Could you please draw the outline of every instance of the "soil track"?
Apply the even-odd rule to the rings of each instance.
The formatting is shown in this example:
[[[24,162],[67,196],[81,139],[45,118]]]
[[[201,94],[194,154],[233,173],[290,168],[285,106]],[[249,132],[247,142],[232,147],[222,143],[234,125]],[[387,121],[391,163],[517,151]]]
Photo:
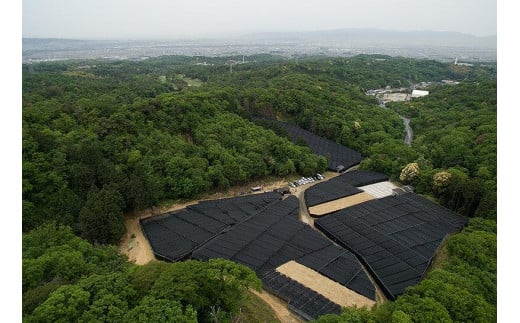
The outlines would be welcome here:
[[[376,302],[362,295],[355,292],[309,268],[294,261],[290,261],[276,268],[277,271],[322,295],[323,296],[337,304],[343,307],[350,307],[354,306],[371,308]]]
[[[253,290],[252,293],[259,297],[271,306],[276,316],[281,323],[300,323],[304,321],[287,309],[287,305],[284,301],[273,295],[265,291],[259,292]]]
[[[314,216],[322,216],[329,213],[352,206],[358,204],[371,200],[375,199],[375,197],[365,192],[356,194],[328,202],[310,207],[308,212]]]

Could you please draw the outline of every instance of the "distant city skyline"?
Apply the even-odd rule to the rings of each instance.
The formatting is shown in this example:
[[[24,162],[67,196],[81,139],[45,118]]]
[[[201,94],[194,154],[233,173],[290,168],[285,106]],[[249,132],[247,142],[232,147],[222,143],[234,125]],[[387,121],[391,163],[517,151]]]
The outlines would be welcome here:
[[[156,0],[141,1],[133,0],[95,0],[83,1],[57,0],[24,0],[22,6],[22,36],[40,38],[99,39],[156,39],[199,38],[204,37],[215,38],[263,32],[313,31],[356,28],[404,31],[421,31],[425,30],[458,32],[478,36],[492,36],[497,34],[497,0],[440,0],[433,2],[405,0],[352,0],[348,1],[330,0],[288,0],[282,1],[266,0],[262,1],[230,0],[200,1]]]

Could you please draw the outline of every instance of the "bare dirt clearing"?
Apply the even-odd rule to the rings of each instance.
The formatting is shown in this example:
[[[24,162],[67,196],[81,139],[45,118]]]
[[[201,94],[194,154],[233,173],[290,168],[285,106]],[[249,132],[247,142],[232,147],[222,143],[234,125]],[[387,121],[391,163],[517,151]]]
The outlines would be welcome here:
[[[375,197],[365,192],[356,194],[335,200],[314,206],[309,208],[309,213],[313,216],[320,216],[361,203],[374,199]]]
[[[141,230],[139,221],[139,217],[125,217],[125,224],[127,232],[119,246],[119,252],[123,254],[127,255],[128,259],[132,262],[139,265],[143,265],[155,259],[153,253],[149,244],[147,240]]]
[[[410,94],[406,93],[386,93],[381,96],[378,98],[382,101],[386,103],[387,102],[398,102],[409,101],[410,99]]]
[[[324,276],[313,270],[294,261],[290,261],[275,269],[279,272],[324,296],[330,300],[343,307],[350,307],[354,306],[371,308],[376,302],[347,288],[336,282]]]
[[[139,220],[147,218],[156,215],[185,208],[186,206],[197,203],[197,200],[180,204],[175,204],[168,208],[164,209],[149,209],[139,212],[126,214],[124,221],[125,221],[126,233],[119,246],[119,252],[128,256],[128,260],[138,265],[143,265],[155,259],[152,249],[141,228]]]

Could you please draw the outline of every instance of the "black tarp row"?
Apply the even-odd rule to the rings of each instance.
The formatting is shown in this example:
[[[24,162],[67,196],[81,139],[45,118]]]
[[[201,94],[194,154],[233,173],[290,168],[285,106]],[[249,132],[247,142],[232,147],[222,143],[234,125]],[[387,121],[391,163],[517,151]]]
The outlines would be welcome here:
[[[364,192],[356,187],[382,182],[388,180],[388,176],[379,173],[359,170],[349,171],[333,178],[332,178],[325,182],[319,183],[305,190],[305,204],[309,207],[332,201],[359,193]]]
[[[301,224],[295,220],[293,214],[293,209],[296,198],[292,197],[286,201],[280,201],[251,218],[235,226],[230,230],[218,236],[204,245],[193,253],[193,257],[197,259],[207,259],[214,258],[213,254],[218,254],[218,257],[234,260],[245,264],[257,271],[267,263],[272,256],[274,252],[280,250],[285,244],[287,238],[295,234],[299,231],[298,227],[291,227],[289,223]],[[282,228],[286,228],[286,230],[279,230]],[[283,224],[274,225],[281,222]]]
[[[381,173],[371,171],[359,170],[355,170],[353,171],[345,172],[341,176],[335,177],[339,181],[357,187],[368,185],[390,180],[388,176]]]
[[[204,202],[173,213],[144,220],[141,223],[143,230],[148,238],[157,257],[171,261],[181,260],[190,256],[195,259],[204,260],[215,258],[223,258],[232,260],[250,267],[260,276],[275,269],[286,262],[294,260],[310,268],[352,290],[375,300],[375,288],[355,256],[348,251],[333,244],[309,226],[298,221],[299,201],[296,197],[290,196],[282,200],[279,195],[260,194],[236,199],[227,199],[223,202],[215,201]],[[315,318],[319,315],[338,311],[337,305],[311,290],[292,288],[285,296],[293,310],[305,317]],[[240,216],[240,221],[236,221],[227,215],[236,213],[239,207],[253,214]]]
[[[314,154],[320,155],[326,157],[328,161],[328,169],[335,171],[339,165],[344,166],[345,170],[360,163],[363,159],[360,153],[352,149],[312,133],[297,126],[292,124],[280,121],[274,121],[270,120],[270,122],[275,122],[287,131],[293,142],[298,143],[302,141],[306,143]]]
[[[319,183],[308,188],[304,193],[306,206],[310,207],[321,204],[331,201],[349,196],[363,192],[363,191],[355,187],[348,184],[343,183],[339,181],[333,181],[338,177],[335,177],[325,182]]]
[[[141,226],[155,254],[164,259],[171,261],[181,260],[188,256],[194,249],[223,231],[251,216],[282,198],[280,194],[271,192],[217,200],[200,202],[185,209],[146,219],[141,221]]]
[[[315,320],[320,316],[326,314],[341,314],[341,306],[335,303],[318,293],[308,288],[294,280],[274,270],[270,270],[259,277],[263,283],[264,289],[284,300],[288,303],[290,308],[305,319],[310,320]]]
[[[363,203],[335,212],[338,220],[344,220],[355,219],[360,221],[365,225],[383,234],[391,236],[401,240],[407,247],[411,248],[433,241],[441,240],[447,233],[456,232],[462,229],[467,222],[467,218],[461,216],[425,198],[413,193],[408,193],[403,195],[392,197],[388,197]]]
[[[307,206],[310,207],[317,205],[363,192],[363,191],[356,187],[377,183],[388,180],[388,176],[376,172],[355,170],[343,173],[339,176],[329,179],[328,181],[319,183],[309,188],[305,192],[305,201]]]
[[[389,297],[393,298],[397,292],[394,285],[398,285],[413,278],[418,281],[428,264],[428,260],[421,257],[408,250],[394,250],[396,246],[392,244],[392,241],[382,235],[374,234],[377,232],[366,230],[360,231],[359,225],[352,228],[340,222],[329,221],[325,223],[315,224],[318,228],[324,230],[329,237],[335,241],[356,253],[364,260],[365,264],[372,272],[378,283],[384,286],[383,290],[388,290]],[[334,233],[327,232],[334,226]]]
[[[325,217],[315,221],[315,226],[325,233],[329,238],[358,255],[374,276],[387,296],[392,299],[403,293],[406,287],[418,283],[424,274],[439,245],[448,234],[460,231],[463,226],[467,223],[467,219],[414,193],[409,193],[399,196],[393,196],[367,202],[332,213]]]
[[[408,194],[400,195],[400,200],[403,202],[426,211],[430,216],[434,218],[436,217],[444,222],[447,222],[457,229],[460,230],[467,224],[468,220],[467,218],[456,213],[446,208],[441,206],[426,198],[412,193]]]
[[[344,286],[346,286],[364,296],[374,299],[375,288],[372,284],[362,268],[358,264],[358,262],[354,255],[338,248],[337,246],[332,245],[327,248],[331,248],[335,249],[333,252],[328,254],[328,258],[321,255],[321,251],[315,252],[311,256],[307,256],[297,259],[297,262],[308,267],[333,280]],[[322,260],[320,262],[316,260]]]
[[[309,226],[297,220],[292,210],[298,200],[293,197],[273,204],[259,213],[216,237],[193,252],[193,259],[206,260],[213,258],[226,258],[247,265],[259,274],[272,270],[289,261],[294,260],[371,299],[375,299],[375,289],[355,256],[351,253],[333,244]]]
[[[235,197],[217,200],[202,201],[194,205],[188,206],[187,209],[195,211],[210,217],[212,217],[218,221],[231,225],[236,223],[253,214],[277,200],[281,197],[279,193],[271,192],[267,193],[257,194]]]

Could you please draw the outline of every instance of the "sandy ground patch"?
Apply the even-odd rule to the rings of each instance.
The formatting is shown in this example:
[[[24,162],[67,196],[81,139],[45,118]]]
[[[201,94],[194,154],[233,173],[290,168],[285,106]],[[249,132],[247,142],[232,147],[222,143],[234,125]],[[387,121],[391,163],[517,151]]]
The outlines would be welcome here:
[[[279,321],[282,323],[298,323],[305,322],[296,315],[290,311],[289,311],[285,302],[277,297],[265,291],[259,292],[253,290],[250,291],[270,305]]]
[[[309,213],[313,216],[321,216],[325,214],[329,213],[352,206],[358,204],[371,200],[375,199],[375,197],[365,192],[360,193],[356,194],[321,204],[315,206],[309,207]]]
[[[294,261],[290,261],[275,269],[279,272],[322,295],[332,301],[344,307],[352,307],[354,306],[361,307],[365,306],[370,309],[376,302],[347,288],[336,282],[324,276],[313,270]]]
[[[126,214],[124,220],[126,229],[126,233],[119,245],[119,252],[126,255],[130,261],[138,265],[143,265],[155,259],[152,249],[141,228],[139,220],[165,213],[182,209],[189,205],[196,204],[198,201],[192,201],[184,203],[175,204],[167,208],[160,209],[155,208],[148,209],[143,211]]]
[[[145,238],[140,226],[139,219],[138,217],[125,217],[126,234],[125,235],[119,246],[119,252],[123,254],[127,255],[128,259],[132,262],[139,265],[143,265],[149,262],[155,258],[150,245],[147,239]]]
[[[386,93],[381,96],[380,97],[381,100],[386,103],[387,102],[399,102],[406,101],[410,100],[410,94],[404,93]]]

